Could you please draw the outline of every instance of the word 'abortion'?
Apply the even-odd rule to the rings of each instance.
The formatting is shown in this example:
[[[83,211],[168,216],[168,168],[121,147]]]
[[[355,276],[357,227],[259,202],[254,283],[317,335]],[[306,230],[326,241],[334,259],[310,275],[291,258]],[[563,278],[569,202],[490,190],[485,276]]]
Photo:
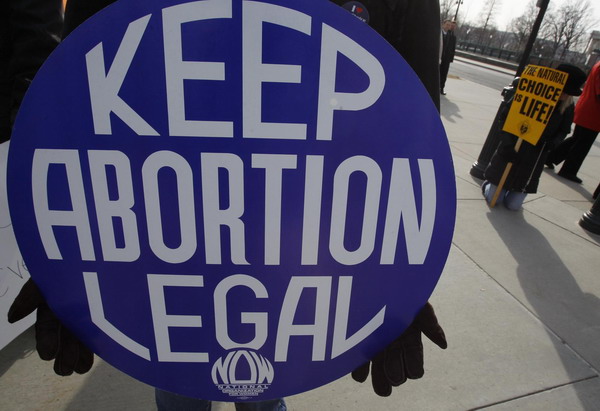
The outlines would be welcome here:
[[[250,203],[263,205],[264,226],[257,231],[264,234],[264,265],[280,265],[282,232],[290,227],[282,226],[282,206],[288,199],[284,195],[302,188],[285,186],[288,181],[303,182],[303,204],[294,208],[293,221],[302,221],[299,263],[303,265],[318,265],[320,241],[328,234],[330,256],[341,265],[357,265],[374,255],[382,265],[394,265],[400,236],[403,230],[407,263],[423,265],[431,242],[436,212],[436,184],[434,165],[432,159],[417,159],[418,173],[411,170],[411,162],[406,158],[393,158],[385,168],[367,156],[352,156],[331,167],[332,172],[325,172],[327,160],[321,155],[251,154],[249,164],[236,154],[199,152],[200,168],[194,168],[181,154],[165,150],[154,152],[144,160],[140,170],[132,170],[132,164],[126,153],[115,150],[89,150],[85,153],[68,149],[35,149],[32,168],[32,194],[37,225],[47,258],[54,260],[63,260],[54,228],[71,226],[75,233],[70,241],[76,237],[73,247],[78,250],[83,261],[97,261],[90,217],[94,215],[103,261],[130,262],[140,259],[140,242],[145,241],[154,255],[164,262],[175,264],[189,261],[197,253],[199,232],[203,233],[205,264],[221,264],[225,254],[222,248],[226,238],[222,232],[228,229],[231,263],[239,265],[248,265],[246,241],[261,241],[255,232],[248,233],[245,211]],[[166,170],[175,178],[168,183],[175,186],[177,209],[169,220],[179,228],[179,244],[175,246],[164,240],[165,222],[162,215],[165,202],[164,183],[158,175]],[[347,218],[350,201],[361,204],[361,215],[357,218]],[[358,233],[358,247],[349,247],[346,242],[348,232]],[[244,175],[261,172],[262,183],[249,184]],[[53,206],[49,198],[69,198],[70,207]],[[421,189],[414,191],[412,174],[419,175]],[[328,201],[323,200],[325,190],[332,194]],[[90,186],[93,200],[87,201]],[[147,232],[147,241],[139,234]],[[219,200],[228,197],[227,205]],[[52,173],[58,167],[64,172]],[[420,202],[414,197],[420,191]],[[358,191],[360,198],[350,196]],[[116,186],[117,195],[109,188]],[[138,228],[145,223],[144,231]]]

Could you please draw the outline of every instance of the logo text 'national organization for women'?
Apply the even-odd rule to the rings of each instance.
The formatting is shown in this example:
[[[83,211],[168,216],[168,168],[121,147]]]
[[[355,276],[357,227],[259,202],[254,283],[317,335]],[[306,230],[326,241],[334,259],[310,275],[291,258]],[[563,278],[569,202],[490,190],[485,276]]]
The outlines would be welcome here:
[[[243,350],[230,351],[225,357],[219,358],[213,365],[211,374],[213,382],[223,394],[238,398],[249,398],[258,396],[268,389],[274,378],[274,370],[272,364],[265,358],[261,355],[253,351]]]

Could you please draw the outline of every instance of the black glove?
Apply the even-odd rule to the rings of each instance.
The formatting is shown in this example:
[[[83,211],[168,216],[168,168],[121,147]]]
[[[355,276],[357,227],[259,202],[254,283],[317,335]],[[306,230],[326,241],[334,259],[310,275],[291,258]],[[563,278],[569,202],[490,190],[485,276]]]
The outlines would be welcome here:
[[[56,374],[63,376],[71,375],[74,371],[80,374],[86,373],[93,366],[94,354],[85,346],[61,323],[50,309],[38,288],[31,278],[25,284],[8,311],[8,323],[13,323],[24,318],[37,309],[37,317],[35,325],[36,341],[36,349],[41,359],[48,361],[54,359],[54,370]]]
[[[395,340],[369,362],[364,364],[352,372],[353,379],[362,383],[367,379],[371,362],[371,376],[373,388],[376,394],[385,397],[391,395],[393,386],[398,386],[404,383],[408,379],[418,379],[424,375],[422,333],[442,349],[448,348],[444,333],[438,322],[433,308],[428,302],[421,310],[415,319],[402,335]]]

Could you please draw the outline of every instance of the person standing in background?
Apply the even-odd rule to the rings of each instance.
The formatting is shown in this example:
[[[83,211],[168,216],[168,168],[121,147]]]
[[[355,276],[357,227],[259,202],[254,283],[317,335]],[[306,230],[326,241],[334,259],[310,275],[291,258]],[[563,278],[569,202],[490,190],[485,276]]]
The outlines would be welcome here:
[[[451,20],[445,20],[442,25],[442,41],[440,67],[440,92],[442,95],[446,95],[444,90],[450,64],[454,59],[456,44],[456,36],[453,34],[457,24]]]
[[[577,174],[597,136],[600,131],[600,62],[597,62],[593,67],[584,86],[582,94],[577,103],[575,110],[574,124],[576,124],[573,135],[569,138],[565,140],[551,152],[546,163],[547,167],[554,168],[554,165],[564,162],[560,170],[557,174],[566,179],[578,183],[583,183]]]
[[[581,95],[581,88],[586,78],[586,74],[576,66],[568,64],[561,64],[555,69],[568,74],[568,78],[555,108],[539,140],[536,144],[524,144],[519,151],[515,151],[516,136],[507,132],[502,132],[502,140],[485,171],[485,180],[482,186],[482,193],[489,204],[492,200],[508,163],[514,164],[507,177],[499,197],[506,207],[511,210],[516,211],[520,209],[528,193],[536,193],[540,179],[550,148],[555,146],[564,139],[571,129],[575,108],[573,97]]]

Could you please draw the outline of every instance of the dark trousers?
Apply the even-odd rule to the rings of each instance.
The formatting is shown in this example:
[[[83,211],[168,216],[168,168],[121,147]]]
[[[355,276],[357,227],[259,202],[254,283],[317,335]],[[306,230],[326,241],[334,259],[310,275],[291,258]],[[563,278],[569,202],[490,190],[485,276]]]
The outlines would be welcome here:
[[[447,77],[449,71],[449,67],[451,62],[448,60],[442,60],[440,64],[440,88],[442,91],[445,87],[445,85]]]
[[[576,175],[595,140],[599,132],[576,125],[573,135],[565,140],[552,151],[548,159],[554,164],[558,164],[563,161],[565,162],[558,173],[570,175]]]

